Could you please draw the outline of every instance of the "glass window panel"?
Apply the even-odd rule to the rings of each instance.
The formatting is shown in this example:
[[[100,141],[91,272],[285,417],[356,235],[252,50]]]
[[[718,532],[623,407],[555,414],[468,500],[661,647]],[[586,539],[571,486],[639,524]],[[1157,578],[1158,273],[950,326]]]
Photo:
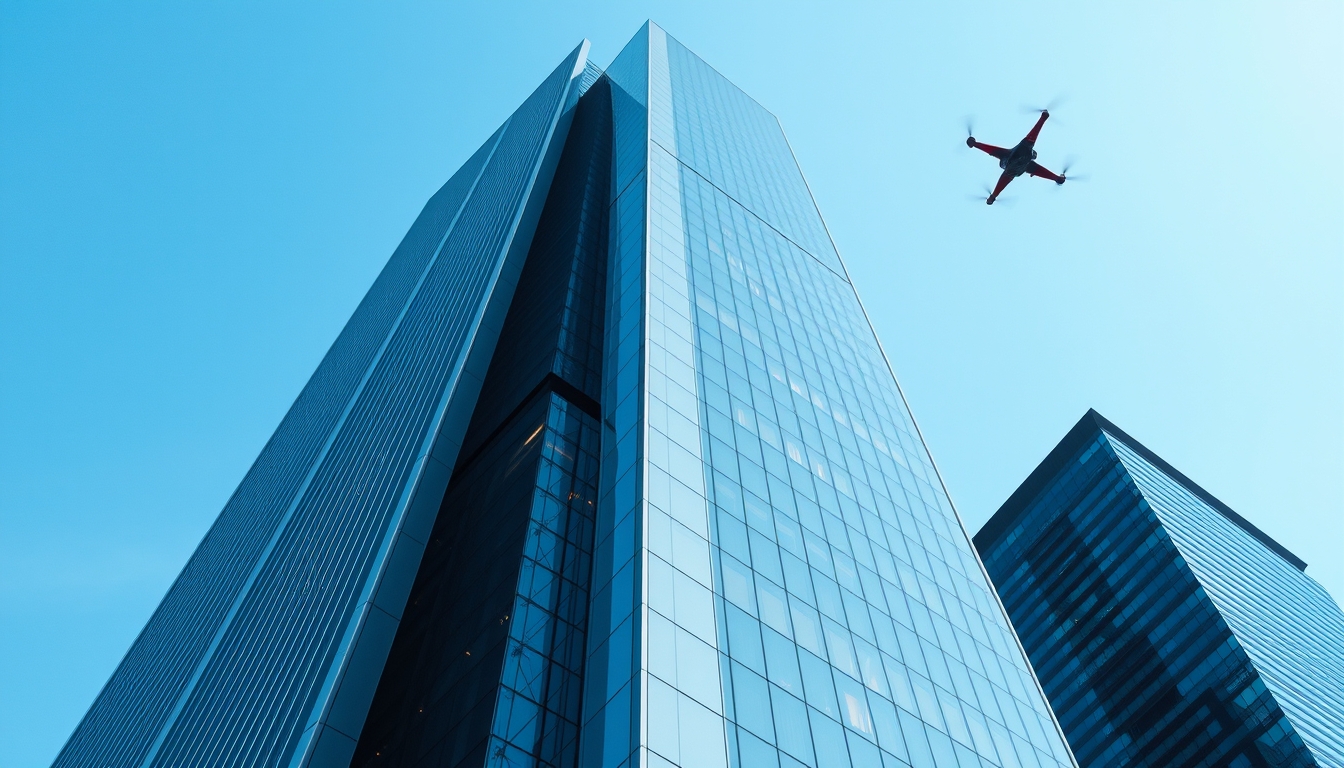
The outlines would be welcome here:
[[[812,711],[811,726],[817,752],[817,768],[850,768],[851,764],[844,732],[839,724]]]
[[[768,628],[762,628],[764,651],[767,662],[767,670],[770,681],[800,698],[804,696],[798,663],[796,646],[784,636]]]
[[[723,720],[713,712],[683,694],[678,701],[678,718],[680,757],[682,765],[704,766],[708,768],[726,768],[727,762],[725,737]]]
[[[648,699],[648,718],[649,748],[674,762],[678,762],[680,758],[679,737],[677,731],[678,725],[677,690],[655,678],[649,682]]]
[[[650,611],[647,627],[647,637],[649,660],[649,672],[672,685],[676,685],[676,626],[671,621],[655,611]]]
[[[823,614],[837,621],[844,623],[846,619],[839,587],[834,581],[819,573],[814,572],[813,581],[818,607]]]
[[[868,706],[865,690],[860,684],[842,675],[835,675],[834,678],[843,721],[846,726],[870,737],[874,735],[872,719]]]
[[[753,575],[751,569],[730,555],[724,554],[721,559],[723,577],[722,584],[723,595],[729,601],[752,615],[756,615],[756,594]]]
[[[869,703],[876,737],[881,748],[905,760],[909,759],[905,746],[904,738],[901,733],[897,711],[892,703],[880,697],[869,695]]]
[[[870,766],[881,766],[882,758],[877,746],[854,732],[847,732],[846,737],[853,766],[865,767]]]
[[[939,768],[959,768],[952,742],[947,735],[938,730],[926,727],[926,732],[934,758],[934,764]]]
[[[854,644],[860,671],[860,678],[865,686],[883,695],[889,695],[889,690],[883,663],[879,651],[861,640],[855,639]]]
[[[689,577],[673,569],[675,614],[673,618],[681,626],[689,630],[706,642],[713,643],[715,638],[714,613],[712,594],[708,589]],[[658,562],[656,558],[650,558],[651,563]]]
[[[813,754],[813,747],[806,707],[802,701],[772,685],[771,690],[771,698],[779,749],[808,765],[815,765]]]
[[[738,730],[738,749],[741,768],[779,768],[779,758],[778,753],[774,746],[769,744],[745,730]]]
[[[856,679],[860,677],[860,672],[851,643],[850,634],[842,627],[827,620],[823,619],[823,626],[831,663],[842,671]]]
[[[786,636],[791,635],[789,617],[788,601],[783,589],[764,579],[758,579],[756,585],[761,620],[766,624]]]
[[[765,672],[765,659],[761,642],[761,628],[757,621],[733,605],[727,605],[725,613],[727,619],[729,642],[729,651],[733,658],[762,674]]]
[[[749,538],[752,555],[752,565],[755,570],[780,585],[784,584],[784,575],[781,567],[778,548],[771,540],[755,529],[750,529]]]
[[[919,713],[922,719],[941,730],[946,728],[942,718],[941,709],[934,691],[934,686],[930,681],[917,674],[912,674],[910,678],[914,691]]]
[[[708,588],[712,583],[710,562],[709,545],[706,540],[681,524],[677,523],[671,526],[671,534],[673,553],[673,565]]]
[[[862,598],[846,589],[842,589],[841,592],[845,608],[847,624],[857,635],[871,642],[876,642],[875,633],[869,617],[869,607]]]
[[[718,655],[714,648],[688,632],[679,629],[676,635],[676,662],[677,666],[676,687],[715,712],[719,711],[721,704],[719,680]]]
[[[735,704],[736,721],[741,726],[773,744],[775,736],[768,686],[764,678],[740,664],[734,663],[732,667],[733,671],[733,692]]]
[[[912,766],[935,766],[936,762],[929,744],[924,724],[918,717],[898,708],[898,716]]]
[[[971,737],[962,714],[962,710],[956,697],[940,688],[935,688],[936,693],[947,729],[951,736],[964,744],[972,744]]]
[[[801,598],[810,605],[815,605],[816,601],[812,584],[811,571],[804,561],[791,554],[785,552],[780,554],[785,577],[785,585],[789,592]]]
[[[809,653],[800,652],[799,660],[808,704],[833,718],[840,719],[840,713],[835,694],[832,668],[824,661]]]

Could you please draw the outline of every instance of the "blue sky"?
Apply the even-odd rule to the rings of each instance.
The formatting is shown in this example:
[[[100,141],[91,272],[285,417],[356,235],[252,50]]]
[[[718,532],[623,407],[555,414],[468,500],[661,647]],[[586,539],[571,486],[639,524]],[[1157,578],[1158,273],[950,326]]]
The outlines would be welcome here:
[[[0,625],[0,748],[5,766],[46,766],[96,694],[427,198],[583,36],[605,64],[649,16],[779,115],[967,526],[974,532],[1088,407],[1093,406],[1311,564],[1308,571],[1340,600],[1344,591],[1344,200],[1344,60],[1340,3],[838,4],[683,0],[659,2],[309,4],[95,4],[8,2],[0,10]],[[1064,97],[1038,143],[1041,162],[1056,168],[1070,154],[1090,180],[1064,187],[1020,178],[993,209],[968,199],[997,176],[993,160],[964,147],[963,118],[974,114],[978,139],[1012,145],[1032,124],[1022,107]]]

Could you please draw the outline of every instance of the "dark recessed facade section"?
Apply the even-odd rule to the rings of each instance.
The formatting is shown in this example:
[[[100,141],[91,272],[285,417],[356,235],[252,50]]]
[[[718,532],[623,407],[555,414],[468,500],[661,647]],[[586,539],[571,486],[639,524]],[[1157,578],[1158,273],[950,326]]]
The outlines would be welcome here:
[[[352,764],[356,766],[576,765],[598,462],[598,406],[604,309],[606,217],[610,146],[608,88],[591,65],[580,81],[585,94],[579,103],[464,444]]]
[[[1328,594],[1303,572],[1306,564],[1094,411],[1089,411],[973,539],[1081,766],[1344,766],[1344,616]]]

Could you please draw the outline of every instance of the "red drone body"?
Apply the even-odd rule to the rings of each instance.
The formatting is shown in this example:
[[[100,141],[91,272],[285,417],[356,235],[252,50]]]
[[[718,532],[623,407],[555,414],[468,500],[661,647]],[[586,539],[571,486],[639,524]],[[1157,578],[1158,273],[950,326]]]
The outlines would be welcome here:
[[[1060,185],[1064,184],[1066,180],[1065,174],[1056,174],[1035,162],[1036,153],[1034,147],[1038,135],[1049,116],[1048,110],[1042,110],[1039,119],[1026,136],[1013,149],[1008,149],[979,142],[969,135],[966,141],[967,146],[984,152],[998,159],[999,165],[1003,170],[992,192],[986,199],[986,203],[992,205],[1003,190],[1013,179],[1025,173],[1032,176],[1048,179]]]

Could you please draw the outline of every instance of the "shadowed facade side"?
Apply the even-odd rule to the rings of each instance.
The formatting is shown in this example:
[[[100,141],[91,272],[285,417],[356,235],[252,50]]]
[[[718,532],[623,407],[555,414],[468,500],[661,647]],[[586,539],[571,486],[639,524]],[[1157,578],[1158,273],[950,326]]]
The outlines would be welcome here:
[[[1323,588],[1305,574],[1305,563],[1095,411],[1088,412],[974,538],[1076,755],[1084,766],[1287,766],[1344,766],[1344,615]]]

